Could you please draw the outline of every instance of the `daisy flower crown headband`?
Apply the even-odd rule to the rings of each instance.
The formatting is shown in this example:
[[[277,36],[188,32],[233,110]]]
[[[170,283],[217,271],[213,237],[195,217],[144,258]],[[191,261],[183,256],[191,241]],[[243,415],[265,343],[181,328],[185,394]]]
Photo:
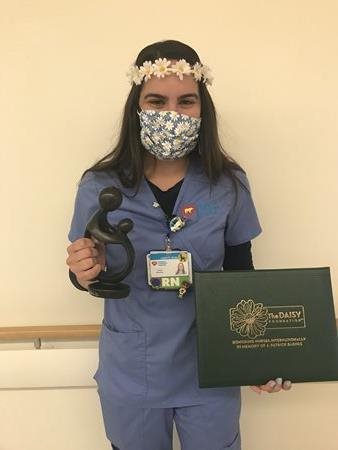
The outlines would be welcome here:
[[[136,85],[140,85],[144,81],[148,81],[153,75],[159,78],[163,78],[168,75],[176,74],[181,81],[184,75],[193,75],[196,81],[202,81],[207,85],[211,85],[213,79],[210,73],[209,67],[198,62],[197,62],[192,66],[184,59],[177,60],[173,65],[171,61],[164,58],[158,58],[154,63],[151,61],[146,61],[140,66],[132,65],[128,71],[127,76],[131,84],[135,83]]]

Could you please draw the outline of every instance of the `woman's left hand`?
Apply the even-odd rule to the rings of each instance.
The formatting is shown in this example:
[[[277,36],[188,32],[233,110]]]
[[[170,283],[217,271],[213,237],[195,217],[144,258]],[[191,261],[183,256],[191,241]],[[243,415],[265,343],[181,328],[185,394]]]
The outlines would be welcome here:
[[[259,394],[263,392],[274,393],[278,392],[282,390],[290,390],[292,386],[291,380],[287,380],[283,381],[282,378],[276,378],[275,380],[271,380],[265,384],[264,385],[256,386],[250,386],[251,389],[255,392]]]

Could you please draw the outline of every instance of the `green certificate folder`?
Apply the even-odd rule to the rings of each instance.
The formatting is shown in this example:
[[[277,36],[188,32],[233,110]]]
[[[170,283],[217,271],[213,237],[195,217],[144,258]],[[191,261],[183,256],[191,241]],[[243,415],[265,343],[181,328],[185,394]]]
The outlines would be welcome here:
[[[198,367],[200,388],[240,385],[259,385],[277,377],[297,382],[338,380],[338,365],[337,334],[329,268],[311,268],[307,269],[280,269],[244,271],[194,272],[194,283],[196,306],[198,345]]]

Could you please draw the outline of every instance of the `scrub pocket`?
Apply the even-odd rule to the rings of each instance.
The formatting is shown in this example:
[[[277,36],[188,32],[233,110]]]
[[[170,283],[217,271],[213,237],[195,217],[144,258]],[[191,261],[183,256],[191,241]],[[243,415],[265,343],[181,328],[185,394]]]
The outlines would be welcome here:
[[[112,330],[103,320],[99,346],[99,367],[94,377],[98,384],[99,392],[105,393],[114,397],[124,400],[128,397],[145,395],[146,391],[146,362],[145,358],[146,352],[146,336],[144,331],[125,331],[123,332]]]

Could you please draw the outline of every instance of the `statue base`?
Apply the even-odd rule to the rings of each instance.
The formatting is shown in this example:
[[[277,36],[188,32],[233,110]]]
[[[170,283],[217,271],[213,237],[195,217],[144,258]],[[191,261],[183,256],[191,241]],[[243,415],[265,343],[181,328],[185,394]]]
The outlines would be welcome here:
[[[88,287],[88,292],[92,295],[96,297],[105,298],[119,299],[124,298],[128,296],[130,292],[129,286],[123,283],[117,283],[115,284],[107,282],[97,281],[98,282],[91,283]]]

